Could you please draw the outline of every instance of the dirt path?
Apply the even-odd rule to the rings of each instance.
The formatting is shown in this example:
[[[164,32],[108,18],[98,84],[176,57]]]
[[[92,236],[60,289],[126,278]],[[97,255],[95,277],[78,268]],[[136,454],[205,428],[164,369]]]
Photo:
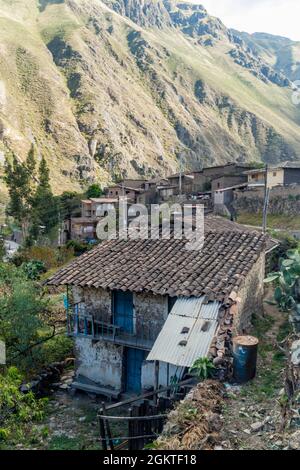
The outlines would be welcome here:
[[[278,342],[285,338],[289,329],[287,314],[278,311],[276,307],[266,304],[264,316],[254,318],[252,334],[260,339],[258,360],[257,376],[251,383],[237,387],[228,387],[229,400],[224,404],[223,419],[224,424],[221,436],[221,446],[225,449],[252,449],[259,450],[264,449],[273,450],[285,448],[288,443],[279,431],[281,420],[281,408],[280,403],[284,400],[283,393],[283,374],[285,363],[285,357],[278,347]]]

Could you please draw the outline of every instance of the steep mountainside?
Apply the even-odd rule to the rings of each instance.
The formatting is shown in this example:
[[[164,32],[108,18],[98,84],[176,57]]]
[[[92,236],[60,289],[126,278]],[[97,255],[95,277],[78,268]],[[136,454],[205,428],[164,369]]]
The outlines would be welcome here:
[[[75,189],[96,178],[101,181],[122,176],[148,176],[176,171],[179,155],[188,169],[231,160],[250,161],[261,159],[271,162],[294,159],[300,154],[300,109],[292,104],[290,82],[268,58],[266,48],[256,51],[236,33],[227,29],[220,20],[210,16],[202,6],[183,2],[155,0],[0,0],[0,160],[6,150],[13,150],[23,159],[32,141],[49,161],[54,189],[58,192],[69,187]]]
[[[254,54],[264,58],[264,60],[270,64],[275,70],[280,71],[288,77],[292,81],[300,80],[300,42],[296,42],[284,37],[271,35],[264,33],[257,33],[251,34],[232,31],[239,35],[252,50]]]

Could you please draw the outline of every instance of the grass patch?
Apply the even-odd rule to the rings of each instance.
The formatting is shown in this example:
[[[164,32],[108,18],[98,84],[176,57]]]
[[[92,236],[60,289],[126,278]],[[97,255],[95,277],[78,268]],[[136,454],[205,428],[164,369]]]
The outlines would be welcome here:
[[[281,214],[276,215],[268,215],[268,228],[272,229],[293,230],[300,230],[300,216],[294,216],[292,217],[287,215]],[[237,222],[241,224],[261,227],[263,218],[261,213],[256,214],[250,213],[240,213],[237,218]]]
[[[81,439],[77,437],[78,438],[71,438],[67,436],[63,435],[59,436],[56,436],[51,438],[48,445],[48,450],[81,450],[83,445],[83,443]]]
[[[280,326],[279,331],[277,337],[277,341],[280,342],[282,342],[291,332],[291,325],[289,321],[287,320]]]
[[[264,338],[265,335],[274,324],[275,320],[271,317],[267,315],[262,316],[254,315],[253,316],[252,320],[253,328],[253,334],[259,338],[259,339]]]

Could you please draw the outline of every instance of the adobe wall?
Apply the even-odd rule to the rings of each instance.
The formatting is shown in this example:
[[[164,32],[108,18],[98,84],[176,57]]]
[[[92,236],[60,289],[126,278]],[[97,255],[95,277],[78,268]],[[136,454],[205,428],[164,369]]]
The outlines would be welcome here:
[[[241,286],[238,292],[237,304],[234,309],[233,332],[236,335],[250,332],[251,322],[253,314],[262,313],[263,309],[264,287],[263,281],[265,277],[265,255],[263,252],[251,270]]]

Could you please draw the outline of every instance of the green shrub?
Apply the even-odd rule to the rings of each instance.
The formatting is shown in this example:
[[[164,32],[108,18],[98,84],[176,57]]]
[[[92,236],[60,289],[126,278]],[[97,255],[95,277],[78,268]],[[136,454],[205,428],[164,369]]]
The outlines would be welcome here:
[[[68,249],[73,249],[74,254],[75,256],[79,256],[90,250],[93,246],[86,243],[83,243],[73,240],[69,241],[68,241],[66,246],[67,246]]]
[[[42,348],[40,357],[42,364],[47,364],[55,362],[59,362],[62,361],[68,357],[73,357],[73,351],[74,345],[73,340],[65,335],[65,331],[62,334],[54,337],[45,343],[44,343]]]
[[[44,418],[45,409],[48,399],[37,399],[32,392],[26,394],[20,393],[20,387],[24,379],[16,367],[10,367],[4,375],[0,375],[0,443],[16,438],[17,439],[23,438],[30,439],[32,432],[32,423],[39,422]]]
[[[34,260],[32,260],[22,265],[22,268],[25,273],[27,278],[31,280],[36,280],[40,279],[41,274],[45,273],[47,271],[45,265],[42,261]]]
[[[189,372],[200,380],[205,380],[213,376],[214,370],[215,372],[215,367],[211,360],[205,357],[204,358],[200,358],[195,361],[193,365],[190,369]]]

